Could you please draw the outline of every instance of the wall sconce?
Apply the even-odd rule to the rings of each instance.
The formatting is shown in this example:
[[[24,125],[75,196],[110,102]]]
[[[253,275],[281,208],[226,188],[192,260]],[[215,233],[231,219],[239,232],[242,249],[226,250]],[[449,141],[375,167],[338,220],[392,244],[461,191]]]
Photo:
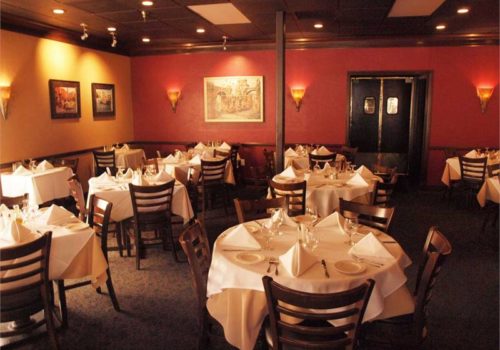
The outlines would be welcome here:
[[[490,87],[477,87],[477,96],[479,97],[480,101],[481,109],[482,113],[484,113],[486,109],[488,102],[493,94],[494,88]]]
[[[176,111],[176,106],[180,97],[181,93],[181,92],[177,90],[173,90],[171,91],[167,91],[167,96],[171,104],[173,112],[175,113]]]
[[[292,97],[295,102],[297,111],[299,111],[301,106],[302,100],[305,94],[305,89],[303,88],[291,88],[291,93]]]
[[[11,95],[11,86],[0,86],[0,111],[5,121],[7,119],[8,105]]]

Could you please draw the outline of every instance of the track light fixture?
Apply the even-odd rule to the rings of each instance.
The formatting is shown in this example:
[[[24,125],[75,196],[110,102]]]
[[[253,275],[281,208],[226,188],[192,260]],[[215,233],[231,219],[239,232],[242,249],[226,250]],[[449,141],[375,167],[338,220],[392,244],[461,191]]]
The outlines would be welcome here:
[[[87,25],[85,23],[81,23],[80,25],[82,28],[83,34],[82,32],[81,39],[83,41],[85,41],[89,36],[87,28]]]
[[[110,32],[110,34],[112,38],[111,47],[113,47],[113,48],[117,46],[117,35],[116,31],[112,31],[114,32]]]
[[[222,35],[223,40],[222,47],[223,51],[226,51],[227,49],[226,45],[228,37],[224,35],[223,37]]]

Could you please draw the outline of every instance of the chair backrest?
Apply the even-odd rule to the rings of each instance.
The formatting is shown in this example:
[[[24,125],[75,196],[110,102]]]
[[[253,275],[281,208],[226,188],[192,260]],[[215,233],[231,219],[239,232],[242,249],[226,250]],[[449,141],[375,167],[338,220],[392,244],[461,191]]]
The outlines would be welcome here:
[[[89,200],[88,223],[101,238],[101,248],[105,256],[106,260],[108,260],[108,250],[107,246],[108,230],[113,203],[107,201],[103,199],[98,197],[93,194],[90,196]]]
[[[369,299],[375,282],[370,279],[358,286],[341,292],[320,294],[303,292],[291,289],[281,285],[268,276],[264,276],[263,281],[268,308],[273,349],[282,349],[288,346],[304,349],[335,349],[356,348],[358,332]],[[279,314],[297,318],[305,320],[298,324],[290,323]],[[328,321],[335,321],[335,327],[331,325]]]
[[[78,179],[77,175],[72,175],[68,180],[68,184],[70,189],[70,193],[74,200],[75,200],[76,206],[79,212],[79,219],[86,222],[87,212],[86,205],[82,185]]]
[[[184,252],[187,257],[190,266],[192,283],[196,296],[198,304],[199,322],[202,322],[203,316],[203,311],[206,306],[207,279],[211,261],[211,254],[208,239],[203,227],[197,219],[195,222],[183,231],[179,238],[179,241]]]
[[[239,223],[243,223],[249,221],[269,217],[267,210],[273,208],[279,207],[284,208],[286,203],[285,197],[280,197],[278,198],[261,199],[253,200],[244,200],[237,198],[234,199],[235,207]]]
[[[39,311],[44,309],[44,297],[48,302],[49,290],[49,280],[48,275],[50,250],[51,244],[52,232],[47,232],[37,239],[28,243],[19,245],[12,247],[0,249],[0,314],[1,322],[5,322],[28,318]]]
[[[341,215],[348,217],[356,216],[360,224],[366,225],[380,230],[384,232],[389,232],[392,219],[395,208],[387,208],[355,202],[347,201],[340,198],[339,209]]]
[[[392,182],[397,181],[397,167],[389,167],[379,164],[373,164],[373,168],[374,174],[375,174],[383,179],[385,183],[389,182]]]
[[[263,152],[265,160],[265,166],[267,175],[269,178],[273,177],[276,173],[276,167],[275,152],[273,151],[268,151],[264,148]]]
[[[419,266],[414,294],[416,299],[414,318],[416,330],[415,335],[421,339],[423,334],[427,316],[428,306],[437,277],[441,270],[443,264],[452,251],[452,246],[446,237],[439,231],[437,227],[433,226],[429,230],[423,250],[423,258]]]
[[[155,173],[158,173],[159,171],[159,167],[157,158],[153,158],[149,159],[143,158],[142,163],[143,161],[143,169],[150,168],[152,167],[153,168]]]
[[[496,176],[500,174],[500,163],[494,163],[496,164],[487,165],[488,178],[489,177],[491,177]]]
[[[394,182],[382,183],[378,181],[374,181],[373,199],[371,204],[376,206],[387,207],[391,206],[391,198],[396,186],[397,174]]]
[[[171,206],[175,180],[172,180],[164,184],[149,186],[140,186],[132,184],[129,184],[129,188],[132,202],[134,217],[134,224],[138,230],[152,230],[165,227],[171,225]]]
[[[18,205],[21,209],[23,206],[23,201],[28,201],[28,192],[23,195],[14,197],[10,197],[2,196],[0,200],[0,204],[5,204],[8,208],[12,209],[14,205]]]
[[[333,153],[326,155],[321,155],[309,153],[309,165],[312,170],[313,166],[317,163],[322,169],[326,163],[334,164],[334,163],[336,159],[336,154],[334,151]]]
[[[285,197],[287,213],[290,216],[304,215],[306,206],[306,181],[299,182],[295,183],[280,183],[276,182],[271,179],[269,183],[272,198]]]
[[[352,162],[350,163],[355,163],[355,160],[358,149],[358,147],[349,147],[345,145],[342,145],[340,149],[340,153],[344,155],[347,161]]]
[[[200,176],[203,186],[211,185],[216,184],[224,184],[224,179],[225,169],[227,161],[227,158],[220,160],[210,161],[201,159],[201,171]]]
[[[481,183],[483,182],[485,178],[487,161],[487,157],[475,158],[468,158],[463,156],[459,156],[459,160],[461,173],[461,181],[474,184]]]
[[[93,151],[94,158],[95,172],[95,176],[98,176],[105,172],[107,167],[109,168],[113,176],[116,175],[116,170],[115,151]]]
[[[79,158],[57,158],[53,160],[52,164],[57,167],[63,167],[65,166],[71,168],[74,174],[77,174],[78,168]]]
[[[213,156],[216,157],[221,157],[228,158],[230,155],[230,150],[226,150],[214,149]]]

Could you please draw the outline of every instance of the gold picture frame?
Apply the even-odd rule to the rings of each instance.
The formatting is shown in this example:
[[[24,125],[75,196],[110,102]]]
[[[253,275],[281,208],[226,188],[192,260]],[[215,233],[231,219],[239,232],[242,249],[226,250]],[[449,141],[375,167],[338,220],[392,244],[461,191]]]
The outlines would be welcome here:
[[[204,78],[204,100],[205,122],[264,122],[263,87],[263,76],[229,76],[227,77],[208,77]]]

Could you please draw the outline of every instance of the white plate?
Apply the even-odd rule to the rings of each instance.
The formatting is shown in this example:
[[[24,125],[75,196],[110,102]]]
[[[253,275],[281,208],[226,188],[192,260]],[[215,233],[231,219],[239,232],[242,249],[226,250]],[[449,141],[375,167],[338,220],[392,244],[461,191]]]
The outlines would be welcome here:
[[[255,264],[264,261],[265,257],[262,255],[257,253],[251,252],[239,252],[235,257],[235,259],[239,262],[243,264]]]
[[[364,264],[360,263],[350,260],[341,260],[336,262],[335,262],[334,266],[336,270],[340,272],[345,274],[352,275],[359,274],[365,271],[366,267]]]
[[[89,228],[89,225],[85,223],[81,222],[78,222],[74,223],[69,223],[63,226],[67,229],[72,231],[76,231],[85,229]]]

